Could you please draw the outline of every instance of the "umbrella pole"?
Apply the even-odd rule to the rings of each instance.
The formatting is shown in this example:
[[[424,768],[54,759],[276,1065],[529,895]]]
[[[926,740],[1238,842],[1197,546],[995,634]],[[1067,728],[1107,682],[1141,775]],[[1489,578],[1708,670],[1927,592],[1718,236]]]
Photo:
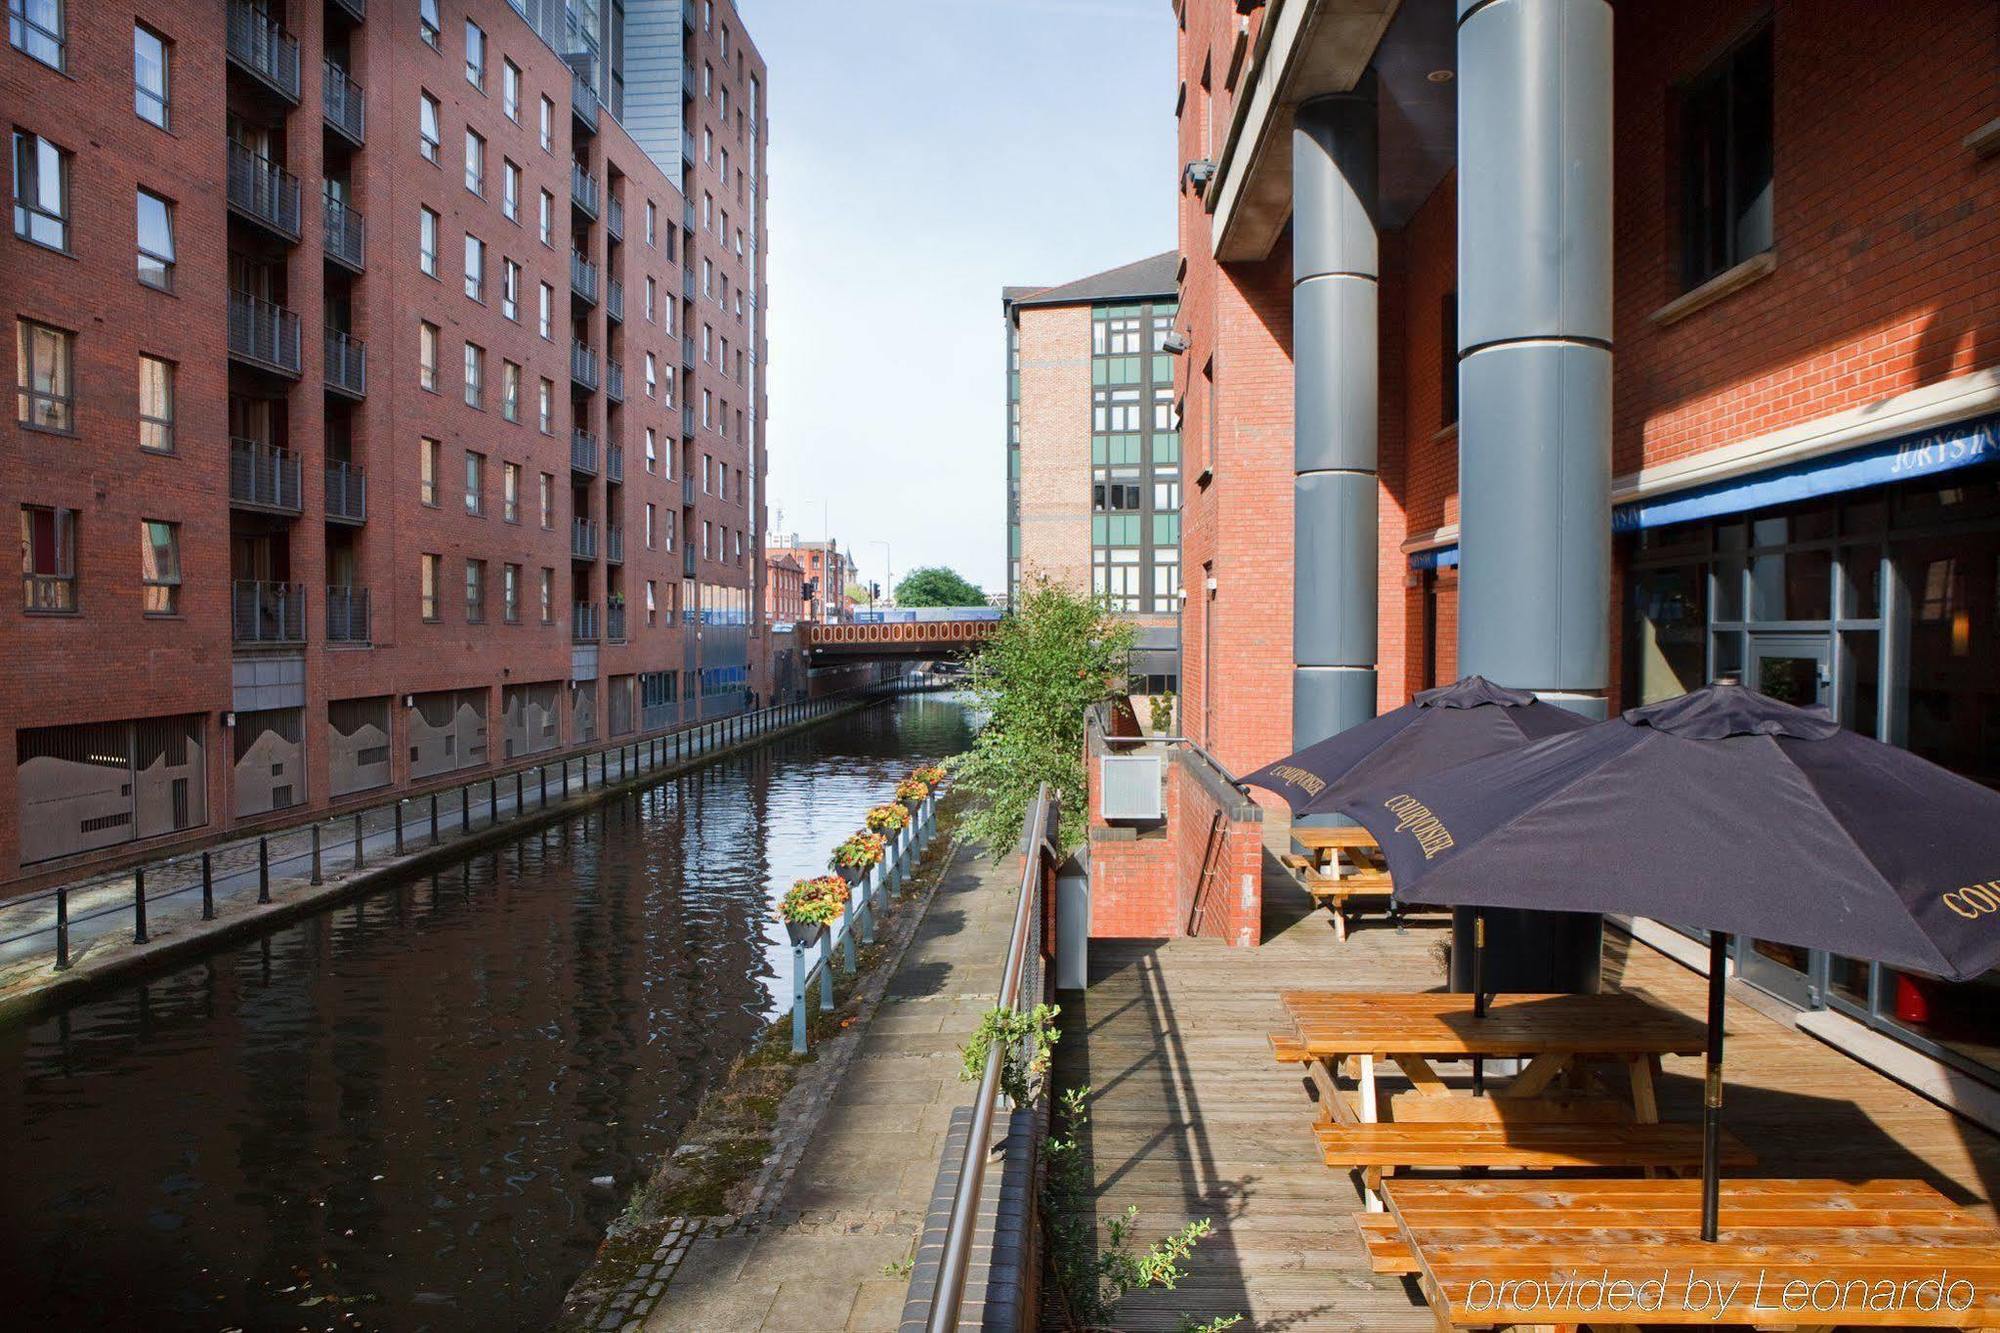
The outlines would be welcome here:
[[[1474,943],[1472,963],[1472,986],[1475,1017],[1484,1019],[1486,1013],[1486,999],[1483,980],[1485,945],[1485,916],[1482,908],[1474,913]],[[1473,1058],[1472,1085],[1475,1098],[1485,1095],[1483,1057],[1476,1054]]]
[[[1706,1066],[1705,1073],[1701,1240],[1714,1243],[1718,1233],[1719,1194],[1719,1163],[1726,966],[1730,937],[1727,932],[1713,931],[1710,935],[1710,944]]]

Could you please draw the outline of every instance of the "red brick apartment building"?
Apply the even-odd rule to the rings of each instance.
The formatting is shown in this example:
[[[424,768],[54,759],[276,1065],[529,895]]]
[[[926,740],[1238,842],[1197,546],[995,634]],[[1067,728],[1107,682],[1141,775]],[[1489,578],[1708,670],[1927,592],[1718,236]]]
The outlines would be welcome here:
[[[1453,4],[1174,0],[1178,39],[1180,407],[1184,446],[1184,729],[1239,773],[1470,670],[1594,714],[1679,693],[1726,671],[1986,782],[2000,782],[2000,7],[1986,0],[1862,4],[1791,0],[1459,0]],[[1739,947],[1743,976],[1803,1008],[1833,1010],[1959,1063],[1999,1065],[1988,983],[1945,989],[1850,960],[1750,940]]]
[[[821,623],[838,623],[851,618],[853,604],[844,591],[852,565],[850,558],[839,548],[837,539],[803,540],[794,533],[773,539],[777,543],[766,548],[766,559],[781,557],[792,559],[801,569],[801,610],[798,618]]]
[[[764,605],[764,616],[768,623],[796,623],[804,618],[805,612],[803,597],[803,569],[796,557],[789,551],[767,553],[765,564],[767,578]]]
[[[728,0],[649,5],[650,24],[628,24],[620,0],[211,0],[129,6],[26,0],[10,5],[0,96],[12,135],[13,228],[0,242],[0,304],[15,348],[16,408],[0,462],[0,500],[21,532],[21,601],[0,619],[0,880],[20,887],[247,824],[279,820],[739,708],[761,663],[766,68]]]

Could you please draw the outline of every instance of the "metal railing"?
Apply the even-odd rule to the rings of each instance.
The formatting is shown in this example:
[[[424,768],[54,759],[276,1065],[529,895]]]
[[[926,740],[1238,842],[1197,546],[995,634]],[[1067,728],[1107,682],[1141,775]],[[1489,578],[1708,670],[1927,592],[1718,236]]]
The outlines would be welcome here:
[[[584,78],[573,76],[571,87],[571,105],[576,118],[583,123],[590,132],[595,133],[599,125],[599,100]]]
[[[325,464],[325,515],[328,521],[359,525],[365,523],[367,516],[367,494],[365,469],[361,465],[338,461]]]
[[[622,445],[614,440],[606,443],[605,454],[605,474],[607,481],[622,484],[624,477],[624,459]]]
[[[574,208],[593,220],[598,217],[600,204],[600,185],[598,179],[580,164],[572,162],[571,197]]]
[[[570,260],[570,280],[573,294],[592,304],[596,304],[598,297],[598,267],[578,250],[572,249]]]
[[[605,365],[605,374],[604,385],[607,396],[612,402],[622,403],[624,399],[624,373],[621,361],[607,358]]]
[[[626,638],[626,606],[622,603],[613,603],[606,608],[605,632],[608,640],[612,642],[624,642]]]
[[[682,354],[682,363],[685,368],[691,369],[696,365],[695,342],[692,335],[683,335],[681,342]]]
[[[614,195],[607,200],[606,223],[607,233],[612,239],[622,241],[624,236],[624,206],[621,199]]]
[[[362,89],[342,66],[330,58],[323,62],[323,109],[326,123],[358,147],[363,145],[365,133],[365,103]]]
[[[589,602],[576,602],[573,607],[572,627],[573,631],[573,641],[581,643],[594,643],[600,639],[600,610],[597,604]]]
[[[692,265],[683,269],[683,295],[685,299],[692,301],[696,296],[696,284]]]
[[[325,356],[324,377],[327,387],[358,400],[366,395],[366,351],[364,342],[341,330],[328,327],[325,331]]]
[[[600,381],[597,352],[581,341],[572,341],[570,370],[572,381],[590,390],[598,389]]]
[[[228,144],[226,189],[229,206],[287,239],[297,241],[301,234],[300,181],[280,165],[231,138]]]
[[[302,471],[300,459],[287,449],[270,443],[233,437],[231,441],[229,488],[231,504],[286,512],[296,514],[302,511]]]
[[[576,472],[595,476],[599,469],[598,439],[594,434],[581,428],[572,428],[571,469]]]
[[[1008,1054],[998,1041],[990,1044],[975,1101],[944,1238],[926,1326],[930,1333],[949,1333],[956,1329],[972,1260],[972,1252],[1000,1088],[1002,1065]],[[996,1007],[1020,1012],[1024,1007],[1023,980],[1029,969],[1031,951],[1038,962],[1044,947],[1044,902],[1056,857],[1049,840],[1059,823],[1059,811],[1046,783],[1042,784],[1024,822],[1022,879]]]
[[[604,533],[604,558],[608,564],[622,564],[624,560],[623,529],[620,524],[607,524]]]
[[[71,574],[51,574],[23,573],[24,607],[27,612],[46,614],[71,613],[77,611],[75,575]]]
[[[692,546],[683,541],[683,578],[694,578],[697,572],[696,553]]]
[[[300,64],[298,42],[277,23],[243,0],[230,0],[227,17],[227,56],[295,105],[300,98]]]
[[[594,559],[598,552],[598,531],[596,521],[579,516],[572,519],[572,557],[579,559]]]
[[[366,0],[332,0],[335,5],[347,13],[352,20],[358,23],[364,21],[366,16]]]
[[[356,272],[363,271],[365,256],[365,219],[359,211],[331,194],[323,194],[323,212],[324,216],[323,245],[327,256]]]
[[[342,585],[328,587],[326,639],[330,642],[367,644],[370,640],[370,595],[368,589]]]
[[[693,507],[696,502],[696,494],[694,478],[691,473],[684,472],[682,478],[682,502],[684,507]]]
[[[606,312],[609,319],[622,323],[624,319],[624,290],[622,282],[617,277],[609,277],[606,283]]]
[[[237,643],[293,644],[305,642],[305,592],[303,584],[239,579],[233,586],[232,609],[232,638]]]
[[[297,315],[291,310],[239,291],[231,293],[229,312],[229,351],[231,355],[295,377],[301,373],[300,329]]]

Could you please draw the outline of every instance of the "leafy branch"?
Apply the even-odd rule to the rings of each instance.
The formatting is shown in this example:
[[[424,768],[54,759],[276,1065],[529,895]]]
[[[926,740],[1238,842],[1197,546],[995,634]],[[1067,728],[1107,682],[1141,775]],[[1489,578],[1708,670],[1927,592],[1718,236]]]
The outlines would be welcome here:
[[[982,1078],[990,1051],[996,1042],[1001,1046],[1000,1089],[1015,1106],[1029,1106],[1040,1094],[1059,1033],[1054,1023],[1060,1007],[1038,1004],[1026,1013],[1000,1006],[987,1011],[962,1049],[961,1081],[976,1082]]]

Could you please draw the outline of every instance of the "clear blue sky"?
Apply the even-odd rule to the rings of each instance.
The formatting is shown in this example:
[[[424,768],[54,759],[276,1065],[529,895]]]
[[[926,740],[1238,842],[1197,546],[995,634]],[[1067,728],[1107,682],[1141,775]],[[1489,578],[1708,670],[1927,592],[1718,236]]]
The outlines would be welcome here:
[[[739,0],[739,7],[770,68],[769,499],[772,528],[817,540],[827,524],[873,579],[883,577],[886,540],[898,575],[919,564],[947,563],[990,591],[1004,587],[1004,345],[998,293],[1004,284],[1056,284],[1170,248],[1174,243],[1174,22],[1168,0]]]

